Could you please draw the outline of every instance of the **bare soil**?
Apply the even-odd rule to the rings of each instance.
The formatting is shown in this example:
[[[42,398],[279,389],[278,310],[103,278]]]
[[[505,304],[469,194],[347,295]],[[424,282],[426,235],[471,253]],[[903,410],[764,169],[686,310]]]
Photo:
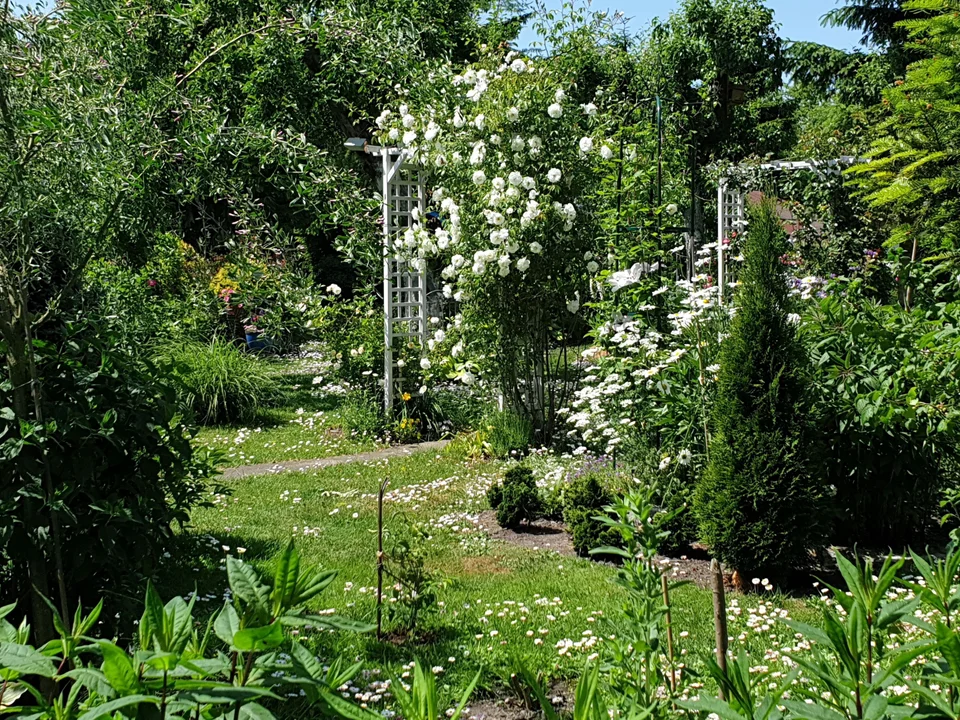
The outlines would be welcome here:
[[[480,514],[479,526],[491,539],[536,551],[554,551],[563,556],[574,557],[578,554],[574,550],[571,535],[561,521],[540,520],[528,525],[522,525],[516,529],[502,528],[497,524],[495,512],[490,509]],[[690,547],[689,552],[675,557],[658,556],[658,560],[664,568],[669,579],[689,581],[701,588],[712,588],[712,575],[710,569],[711,558],[703,547]],[[728,578],[726,578],[728,589],[733,589]]]

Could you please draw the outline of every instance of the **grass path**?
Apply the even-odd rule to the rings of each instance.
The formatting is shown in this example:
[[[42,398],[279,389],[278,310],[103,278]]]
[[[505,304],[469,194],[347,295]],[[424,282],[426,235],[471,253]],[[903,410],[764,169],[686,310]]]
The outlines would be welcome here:
[[[233,494],[210,496],[210,506],[195,510],[178,564],[171,566],[165,594],[188,593],[197,588],[201,607],[213,612],[222,605],[226,581],[223,565],[227,554],[238,555],[267,570],[290,537],[296,538],[304,562],[340,571],[338,577],[313,609],[371,621],[375,614],[376,490],[383,477],[391,480],[386,502],[387,531],[391,536],[412,522],[429,530],[427,565],[445,578],[436,613],[424,621],[419,638],[403,643],[377,643],[373,636],[311,631],[303,638],[324,658],[364,659],[369,669],[368,681],[402,672],[402,665],[417,657],[436,670],[449,694],[464,686],[479,666],[484,669],[484,688],[504,687],[516,652],[551,678],[577,677],[606,634],[620,634],[624,592],[612,583],[615,568],[541,549],[523,548],[490,540],[478,517],[486,509],[485,490],[503,471],[499,463],[466,461],[446,449],[324,467],[300,473],[279,473],[226,481]],[[787,627],[757,620],[784,608],[805,620],[813,615],[803,602],[769,595],[731,599],[732,650],[745,645],[761,658],[765,650],[790,641]],[[687,585],[675,591],[673,618],[679,654],[694,667],[713,649],[712,601],[709,592]]]
[[[317,376],[300,362],[288,359],[276,362],[274,377],[275,393],[270,407],[262,409],[255,418],[245,423],[208,426],[199,429],[194,442],[220,452],[222,467],[235,467],[244,465],[279,463],[369,452],[383,446],[373,436],[344,430],[341,414],[343,395],[335,391],[336,387],[313,382]]]
[[[418,452],[435,452],[445,447],[449,441],[442,440],[406,445],[392,446],[377,450],[349,455],[342,455],[306,460],[296,460],[229,467],[224,470],[222,477],[226,480],[262,475],[286,472],[303,472],[357,462],[374,462],[384,459],[408,456]]]

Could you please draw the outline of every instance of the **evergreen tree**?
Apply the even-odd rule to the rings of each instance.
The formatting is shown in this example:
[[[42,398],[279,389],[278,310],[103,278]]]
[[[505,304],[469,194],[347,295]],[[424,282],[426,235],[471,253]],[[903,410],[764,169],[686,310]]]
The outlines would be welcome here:
[[[810,461],[816,457],[815,449],[809,446],[804,402],[805,390],[803,349],[788,318],[789,297],[780,258],[785,251],[785,237],[773,204],[766,201],[751,210],[745,254],[746,258],[730,335],[723,344],[708,466],[695,492],[694,507],[702,538],[721,561],[743,572],[762,570],[771,574],[802,564],[822,539],[821,497]]]

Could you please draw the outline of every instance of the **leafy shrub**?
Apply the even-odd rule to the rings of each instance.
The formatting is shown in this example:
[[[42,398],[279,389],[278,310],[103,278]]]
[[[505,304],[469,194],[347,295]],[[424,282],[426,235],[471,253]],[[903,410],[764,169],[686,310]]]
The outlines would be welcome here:
[[[563,518],[572,536],[574,548],[579,555],[588,555],[593,548],[608,546],[617,546],[621,543],[619,533],[597,517],[605,514],[605,508],[614,502],[613,494],[602,484],[598,473],[588,473],[572,480],[564,494]]]
[[[161,350],[173,363],[174,376],[179,381],[181,394],[186,405],[192,408],[201,423],[214,423],[247,420],[255,416],[271,395],[272,381],[262,361],[246,353],[230,342],[221,338],[215,338],[208,343],[190,342],[169,345]]]
[[[386,553],[386,572],[393,582],[390,601],[387,607],[388,620],[401,622],[406,632],[414,632],[419,621],[438,610],[438,593],[445,583],[440,574],[428,568],[426,562],[429,533],[425,528],[413,523],[406,523],[392,539],[391,544]]]
[[[787,315],[789,301],[781,261],[786,241],[774,208],[769,202],[752,208],[749,237],[745,248],[746,260],[736,301],[738,309],[721,352],[721,366],[713,415],[714,436],[710,444],[710,461],[695,493],[695,508],[702,538],[717,557],[742,573],[763,570],[783,572],[808,560],[810,550],[823,542],[822,504],[816,476],[810,463],[818,455],[806,426],[804,355]]]
[[[509,469],[505,475],[503,483],[492,487],[488,491],[488,499],[496,510],[497,522],[503,527],[515,528],[522,522],[531,522],[541,516],[542,504],[532,472],[529,468],[516,466]]]
[[[309,624],[327,630],[341,629],[367,631],[372,627],[342,617],[310,614],[305,607],[333,581],[337,572],[304,568],[291,540],[279,561],[273,580],[262,577],[251,565],[229,556],[225,562],[232,597],[206,627],[207,633],[199,633],[193,613],[196,597],[188,601],[178,596],[165,604],[151,584],[147,586],[144,611],[138,629],[135,655],[107,638],[90,642],[103,608],[102,601],[85,617],[79,605],[72,623],[55,612],[60,637],[44,646],[42,653],[29,642],[30,627],[24,623],[19,630],[4,618],[14,607],[0,609],[0,635],[6,639],[0,670],[9,685],[7,696],[23,696],[17,710],[34,718],[176,717],[216,717],[273,718],[260,701],[282,702],[288,693],[275,694],[278,674],[263,672],[262,667],[275,667],[272,654],[282,645],[289,649],[290,662],[283,667],[284,680],[317,709],[309,715],[359,717],[360,709],[342,699],[334,689],[354,677],[361,665],[346,667],[339,657],[326,667],[285,629]],[[54,692],[41,692],[33,683],[42,678]],[[224,644],[225,652],[211,646],[213,634]],[[186,710],[167,715],[167,707]]]
[[[532,435],[532,426],[528,420],[513,412],[508,411],[498,411],[487,416],[483,422],[490,453],[496,458],[504,458],[524,453],[529,447]]]
[[[955,475],[958,446],[960,346],[955,329],[960,319],[960,307],[953,303],[907,312],[896,306],[881,306],[862,298],[849,286],[837,287],[838,293],[821,301],[809,314],[803,327],[806,343],[820,363],[814,386],[814,411],[822,442],[831,460],[825,467],[824,483],[837,488],[833,501],[837,520],[831,541],[846,545],[866,542],[895,545],[921,540],[935,515],[939,495]]]
[[[142,586],[143,579],[154,571],[173,539],[173,524],[187,522],[191,508],[201,502],[212,467],[205,452],[193,448],[187,428],[182,424],[175,390],[167,366],[138,357],[134,350],[122,344],[107,319],[94,323],[67,324],[60,329],[61,338],[36,344],[36,366],[42,389],[43,426],[14,426],[9,385],[0,385],[0,477],[6,479],[0,493],[0,584],[3,596],[10,600],[28,593],[27,549],[35,543],[36,533],[46,536],[46,553],[52,553],[48,510],[36,515],[24,514],[25,498],[43,498],[44,462],[47,466],[61,525],[65,582],[70,599],[94,597],[109,588],[112,601]]]

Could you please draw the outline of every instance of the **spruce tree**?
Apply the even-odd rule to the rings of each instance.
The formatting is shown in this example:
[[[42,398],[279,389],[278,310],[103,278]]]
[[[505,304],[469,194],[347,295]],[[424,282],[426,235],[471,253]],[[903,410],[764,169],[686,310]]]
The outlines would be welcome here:
[[[773,203],[766,201],[752,208],[745,247],[745,262],[735,300],[736,312],[732,320],[730,334],[723,343],[716,400],[713,410],[709,462],[695,492],[694,507],[702,538],[721,561],[742,573],[763,571],[770,576],[804,563],[823,539],[822,505],[815,466],[817,451],[811,446],[805,409],[804,351],[788,318],[790,300],[781,259],[786,247],[785,237]]]

